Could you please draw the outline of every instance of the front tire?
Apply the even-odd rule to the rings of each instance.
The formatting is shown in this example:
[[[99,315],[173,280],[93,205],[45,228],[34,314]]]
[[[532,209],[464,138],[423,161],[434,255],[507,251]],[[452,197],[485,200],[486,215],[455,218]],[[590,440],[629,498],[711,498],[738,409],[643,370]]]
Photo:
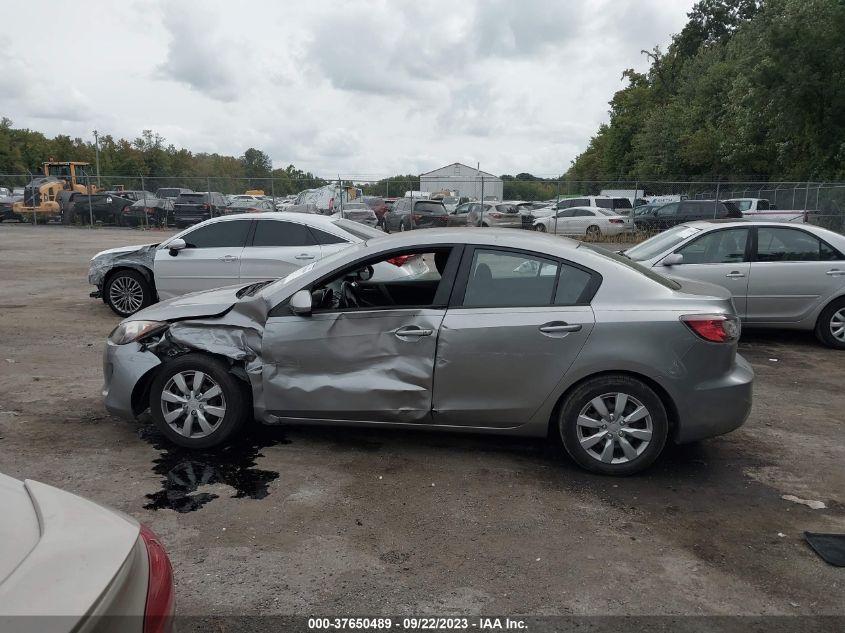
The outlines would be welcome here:
[[[212,357],[197,353],[189,353],[166,364],[153,381],[150,392],[150,413],[157,427],[164,436],[175,444],[191,449],[204,449],[219,445],[233,438],[241,429],[252,413],[246,385],[230,373],[224,363]]]
[[[823,344],[836,349],[845,350],[845,298],[841,298],[832,302],[822,310],[817,322],[815,332],[818,339]]]
[[[592,225],[587,228],[586,233],[586,237],[591,240],[597,240],[601,238],[602,233],[599,227],[594,225]]]
[[[568,397],[561,409],[558,422],[559,432],[566,451],[579,466],[595,473],[619,476],[629,475],[642,471],[652,464],[662,451],[668,435],[668,420],[665,408],[659,396],[647,385],[638,379],[624,375],[606,375],[589,379],[577,387]]]
[[[399,232],[404,232],[409,229],[407,229],[405,224],[404,221],[401,221],[399,227]]]
[[[534,227],[536,231],[545,233],[547,230],[545,225],[543,224],[538,224]]]
[[[118,315],[125,318],[152,304],[154,300],[152,288],[143,274],[135,270],[125,269],[119,271],[111,276],[106,283],[103,290],[107,305]]]

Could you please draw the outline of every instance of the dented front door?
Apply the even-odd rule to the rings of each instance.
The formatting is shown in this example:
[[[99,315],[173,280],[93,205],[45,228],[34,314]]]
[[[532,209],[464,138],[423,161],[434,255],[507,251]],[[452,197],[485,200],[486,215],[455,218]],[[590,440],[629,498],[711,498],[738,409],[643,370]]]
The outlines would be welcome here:
[[[311,316],[289,316],[271,317],[267,321],[263,338],[263,377],[266,408],[269,413],[282,418],[295,419],[420,423],[431,422],[432,383],[438,332],[446,312],[441,309],[384,309],[316,313]]]

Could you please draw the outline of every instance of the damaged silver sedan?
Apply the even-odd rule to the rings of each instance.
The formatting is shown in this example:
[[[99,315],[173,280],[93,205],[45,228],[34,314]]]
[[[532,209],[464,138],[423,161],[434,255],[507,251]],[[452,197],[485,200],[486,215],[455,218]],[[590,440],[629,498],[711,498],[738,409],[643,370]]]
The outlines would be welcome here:
[[[110,335],[104,358],[106,408],[115,415],[133,417],[148,409],[161,432],[178,445],[202,449],[225,443],[254,418],[267,424],[373,425],[546,437],[552,430],[578,465],[596,472],[621,475],[641,471],[657,458],[668,439],[682,443],[726,433],[742,425],[750,410],[753,371],[736,352],[739,324],[728,292],[714,285],[663,277],[626,259],[570,240],[520,231],[439,229],[364,241],[279,279],[191,294],[153,305],[121,323]],[[425,272],[389,280],[374,279],[375,267],[400,264],[413,256],[429,262]]]

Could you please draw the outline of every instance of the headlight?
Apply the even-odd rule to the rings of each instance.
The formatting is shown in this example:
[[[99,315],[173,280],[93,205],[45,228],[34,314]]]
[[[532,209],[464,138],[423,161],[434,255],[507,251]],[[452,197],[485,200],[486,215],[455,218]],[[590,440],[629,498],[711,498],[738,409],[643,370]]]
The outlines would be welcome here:
[[[167,322],[136,320],[137,321],[130,321],[119,324],[109,335],[109,341],[114,344],[119,345],[123,345],[140,339],[156,332],[166,329],[169,325]]]

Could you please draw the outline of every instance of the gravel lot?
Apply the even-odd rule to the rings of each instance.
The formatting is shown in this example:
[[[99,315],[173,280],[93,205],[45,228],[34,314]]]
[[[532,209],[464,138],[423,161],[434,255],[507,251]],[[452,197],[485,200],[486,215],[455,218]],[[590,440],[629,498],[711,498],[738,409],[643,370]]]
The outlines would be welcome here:
[[[179,614],[233,613],[366,615],[425,614],[844,614],[842,570],[827,565],[804,544],[803,531],[845,532],[845,354],[820,347],[810,334],[745,333],[740,349],[757,370],[754,411],[745,426],[732,434],[691,446],[671,448],[649,473],[626,480],[583,474],[556,447],[537,441],[392,431],[295,428],[258,429],[239,445],[216,454],[190,454],[163,445],[150,427],[110,418],[100,400],[102,347],[118,319],[101,301],[88,298],[87,261],[98,250],[128,244],[158,241],[170,233],[2,224],[0,232],[0,473],[46,482],[119,509],[150,525],[162,538],[174,563]],[[827,509],[816,510],[781,499],[784,494],[825,502]]]

